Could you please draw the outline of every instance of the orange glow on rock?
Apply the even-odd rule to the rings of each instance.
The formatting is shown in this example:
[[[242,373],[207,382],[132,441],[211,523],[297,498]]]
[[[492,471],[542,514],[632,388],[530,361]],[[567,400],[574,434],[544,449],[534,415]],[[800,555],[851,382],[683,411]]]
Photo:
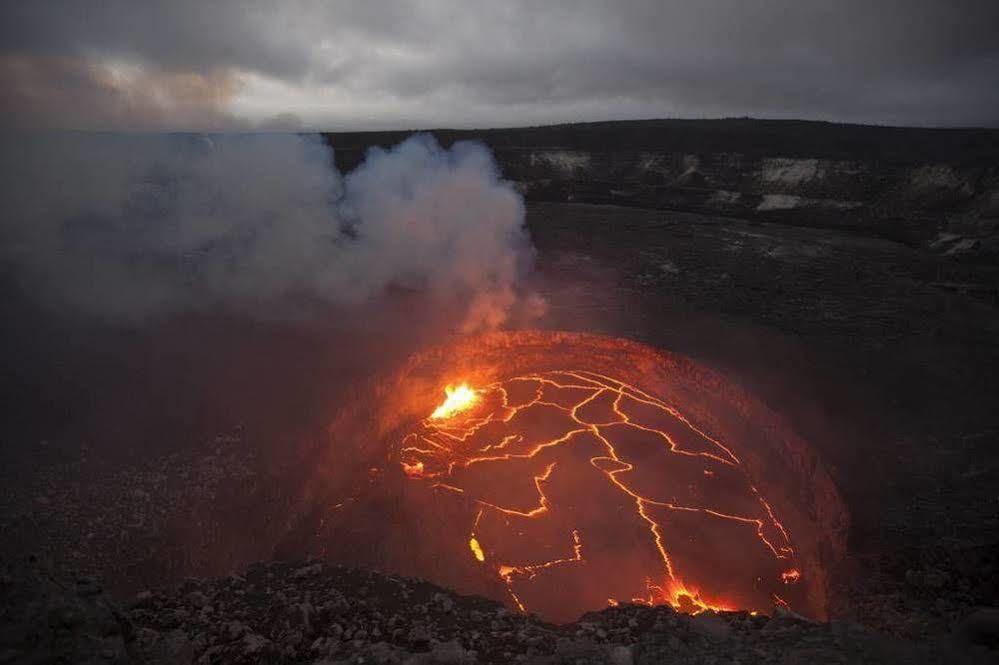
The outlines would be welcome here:
[[[423,475],[424,466],[422,462],[409,463],[403,463],[402,466],[403,470],[406,475],[413,478],[417,478]]]
[[[709,602],[703,599],[698,591],[688,588],[681,583],[674,582],[670,586],[665,600],[677,610],[691,614],[697,614],[704,611],[731,611],[737,609],[727,604]]]
[[[796,582],[800,579],[801,575],[800,571],[796,569],[792,569],[787,571],[786,571],[781,574],[782,581],[786,584],[791,584]]]

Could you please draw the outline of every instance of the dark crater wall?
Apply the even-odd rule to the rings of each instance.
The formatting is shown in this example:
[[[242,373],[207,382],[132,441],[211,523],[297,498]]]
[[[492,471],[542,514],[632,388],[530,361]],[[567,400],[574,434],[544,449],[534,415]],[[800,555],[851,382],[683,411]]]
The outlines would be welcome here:
[[[431,131],[445,146],[457,140],[483,140],[495,152],[504,176],[516,182],[530,201],[599,203],[714,213],[807,226],[844,228],[867,235],[897,240],[970,261],[993,260],[999,253],[999,131],[987,129],[922,129],[844,125],[816,122],[735,119],[708,121],[665,120],[597,123],[501,130]],[[342,169],[358,164],[369,145],[389,146],[405,138],[408,132],[326,134]]]

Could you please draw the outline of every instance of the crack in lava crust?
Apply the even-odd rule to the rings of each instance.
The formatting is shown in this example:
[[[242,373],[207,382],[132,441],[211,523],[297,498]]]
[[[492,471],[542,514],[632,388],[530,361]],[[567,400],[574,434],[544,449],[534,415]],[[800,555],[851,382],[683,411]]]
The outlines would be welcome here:
[[[447,387],[449,401],[457,390],[466,398],[458,408],[441,406],[401,440],[397,458],[408,478],[460,496],[476,506],[474,522],[460,539],[467,542],[468,556],[493,570],[517,608],[550,616],[565,614],[564,606],[591,608],[622,602],[667,603],[680,611],[727,610],[769,611],[776,605],[792,604],[803,576],[789,535],[770,504],[748,477],[734,450],[695,425],[675,407],[628,383],[588,370],[556,370],[517,376],[479,387]]]

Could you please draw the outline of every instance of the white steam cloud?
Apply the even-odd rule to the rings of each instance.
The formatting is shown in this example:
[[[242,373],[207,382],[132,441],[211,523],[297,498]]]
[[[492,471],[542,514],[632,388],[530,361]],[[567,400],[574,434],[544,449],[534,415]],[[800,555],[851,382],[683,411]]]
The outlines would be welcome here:
[[[61,135],[7,136],[0,162],[2,218],[0,255],[25,286],[48,302],[127,322],[189,310],[222,307],[267,315],[303,302],[349,304],[365,302],[393,286],[424,290],[453,302],[468,303],[464,329],[501,326],[519,302],[518,279],[529,266],[534,253],[525,229],[523,199],[500,177],[491,153],[479,143],[459,143],[444,151],[431,136],[417,135],[388,151],[373,148],[362,165],[344,177],[334,168],[332,151],[316,136],[280,135],[180,136]]]

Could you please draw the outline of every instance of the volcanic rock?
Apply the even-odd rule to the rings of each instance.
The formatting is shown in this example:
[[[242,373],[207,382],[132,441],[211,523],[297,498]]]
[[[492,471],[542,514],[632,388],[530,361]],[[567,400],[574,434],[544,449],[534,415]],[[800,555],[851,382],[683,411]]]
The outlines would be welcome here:
[[[956,641],[910,643],[849,624],[825,624],[799,620],[787,613],[771,618],[736,611],[685,616],[666,606],[623,605],[588,614],[579,621],[564,625],[551,625],[532,616],[512,613],[490,600],[456,595],[429,583],[327,564],[305,576],[296,573],[315,564],[270,563],[253,565],[245,576],[188,581],[178,589],[145,593],[122,612],[89,579],[80,593],[75,576],[30,561],[4,568],[0,662],[134,663],[373,663],[391,665],[469,665],[473,663],[507,663],[649,665],[656,663],[800,662],[833,663],[993,663],[995,654],[978,645],[995,644],[999,610],[983,607],[963,623],[964,647]]]
[[[999,647],[999,608],[993,607],[985,607],[977,610],[963,620],[959,627],[960,634],[972,643],[995,647]]]
[[[104,593],[99,582],[91,577],[77,577],[54,570],[33,558],[22,561],[5,563],[0,587],[0,662],[65,663],[128,663],[126,643],[132,636],[132,627],[127,619]]]

